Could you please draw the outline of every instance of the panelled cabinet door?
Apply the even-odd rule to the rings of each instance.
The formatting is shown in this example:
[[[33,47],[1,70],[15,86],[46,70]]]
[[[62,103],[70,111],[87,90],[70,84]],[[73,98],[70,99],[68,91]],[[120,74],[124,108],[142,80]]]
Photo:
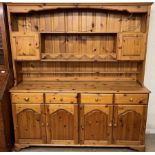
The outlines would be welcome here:
[[[144,33],[120,33],[118,34],[117,47],[117,59],[120,60],[144,60],[146,43],[146,34]]]
[[[145,128],[146,120],[147,106],[145,105],[117,105],[119,106],[115,106],[114,111],[114,142],[115,144],[128,145],[139,145],[143,144],[144,140]]]
[[[15,132],[15,141],[16,143],[25,144],[25,143],[38,144],[46,143],[45,126],[45,119],[44,110],[44,106],[40,104],[14,104],[12,105],[13,109],[14,128]]]
[[[78,120],[77,105],[71,104],[51,104],[47,105],[46,103],[46,114],[47,120],[46,118],[47,124],[47,143],[50,144],[77,144],[78,142]]]
[[[92,145],[104,145],[109,144],[111,143],[112,129],[112,115],[113,109],[111,105],[90,105],[83,104],[85,105],[81,105],[80,114],[81,119],[80,122],[80,142],[81,144]]]
[[[38,33],[30,32],[32,33],[24,32],[26,33],[22,32],[16,32],[12,33],[12,50],[14,58],[14,59],[19,60],[40,60],[40,56],[39,43],[39,35]]]

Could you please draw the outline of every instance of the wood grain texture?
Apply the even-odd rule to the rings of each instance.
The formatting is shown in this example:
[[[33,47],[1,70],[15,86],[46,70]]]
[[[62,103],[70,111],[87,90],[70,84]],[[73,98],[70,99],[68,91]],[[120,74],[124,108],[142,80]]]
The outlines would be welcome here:
[[[146,116],[147,106],[145,105],[119,105],[114,107],[115,111],[114,132],[114,142],[117,144],[128,144],[137,145],[144,144],[144,140],[145,126]]]
[[[80,127],[81,133],[81,141],[80,139],[81,144],[98,145],[111,144],[112,124],[112,106],[99,105],[95,105],[91,104],[89,105],[84,105],[82,106],[83,110],[82,109],[80,115],[81,119],[81,123]]]
[[[78,133],[77,126],[78,128],[77,111],[77,105],[67,104],[53,104],[47,105],[46,103],[46,109],[47,117],[46,115],[47,125],[47,143],[50,144],[76,144],[78,141]]]
[[[10,91],[12,95],[12,105],[14,108],[13,114],[14,118],[16,141],[16,150],[26,147],[33,146],[88,146],[129,147],[140,151],[144,151],[144,136],[145,130],[148,99],[150,91],[143,85],[144,70],[146,55],[146,47],[148,27],[148,21],[151,3],[137,3],[99,4],[58,4],[8,4],[8,18],[13,57],[12,57],[14,69],[15,85]],[[30,124],[25,122],[30,119]],[[22,131],[17,133],[17,129]]]
[[[46,139],[45,132],[45,115],[44,117],[45,110],[43,105],[39,104],[24,104],[20,103],[22,104],[14,104],[12,105],[13,113],[14,124],[15,138],[16,143],[23,143],[21,144],[30,143],[39,143],[37,144],[45,143]]]
[[[25,104],[30,104],[39,103],[43,103],[44,102],[43,99],[43,94],[41,93],[12,93],[11,95],[12,103],[17,104],[19,103],[20,105],[20,103]]]
[[[135,104],[147,104],[148,102],[148,94],[116,94],[115,97],[115,103],[118,104],[132,104],[130,105]]]
[[[103,93],[107,94],[116,93],[124,93],[135,94],[139,93],[141,94],[150,93],[150,91],[145,87],[143,87],[138,83],[134,81],[113,81],[115,82],[109,81],[72,81],[74,82],[68,81],[35,81],[37,82],[31,81],[25,81],[23,82],[22,82],[18,85],[14,87],[10,90],[10,92],[15,93],[26,93],[24,92],[30,93],[34,92],[34,93],[38,92],[42,93],[43,92],[50,93],[48,92],[57,93],[79,93]]]
[[[11,38],[12,38],[11,43],[12,41],[12,51],[15,59],[18,60],[38,60],[40,59],[39,44],[39,39],[38,34],[34,33],[30,33],[14,32],[16,33],[12,33]]]
[[[56,103],[54,104],[59,103],[57,104],[61,103],[60,104],[62,103],[75,104],[77,103],[77,94],[76,93],[72,93],[66,94],[68,93],[64,94],[66,93],[54,93],[56,94],[50,93],[46,93],[45,98],[45,102],[48,103]]]
[[[96,103],[97,104],[112,104],[113,102],[113,95],[111,94],[81,94],[81,103],[84,104]]]
[[[146,34],[142,33],[122,33],[124,34],[119,34],[118,37],[118,51],[117,49],[118,55],[118,60],[144,60],[145,51],[146,41]]]

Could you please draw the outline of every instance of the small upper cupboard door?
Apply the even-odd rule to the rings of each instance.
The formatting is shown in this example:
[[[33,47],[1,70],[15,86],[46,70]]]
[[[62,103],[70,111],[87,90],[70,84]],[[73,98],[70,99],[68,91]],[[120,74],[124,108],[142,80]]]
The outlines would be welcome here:
[[[117,55],[118,53],[117,58],[119,60],[143,60],[145,55],[146,39],[146,34],[144,33],[121,33],[119,34],[118,35],[118,36]]]
[[[102,145],[111,144],[112,136],[112,117],[113,109],[111,105],[90,105],[83,104],[85,105],[81,105],[80,112],[80,134],[80,144],[89,145]]]
[[[12,33],[12,47],[13,55],[15,60],[40,60],[40,56],[39,43],[39,34],[33,32],[29,33],[25,32],[27,33],[21,32],[16,32]]]
[[[71,144],[77,144],[78,142],[78,120],[77,105],[69,104],[51,104],[47,105],[47,104],[45,105],[46,109],[46,114],[47,120],[46,118],[47,124],[47,143],[50,144]]]
[[[40,104],[14,104],[12,105],[13,109],[13,118],[14,122],[15,138],[15,143],[18,144],[18,143],[23,144],[27,143],[36,144],[41,144],[46,142],[45,127],[45,121],[44,110],[44,106]]]
[[[115,144],[126,145],[139,145],[143,144],[144,140],[145,129],[146,121],[147,106],[145,105],[118,105],[120,106],[115,106],[114,111],[115,112],[114,117],[114,142]]]

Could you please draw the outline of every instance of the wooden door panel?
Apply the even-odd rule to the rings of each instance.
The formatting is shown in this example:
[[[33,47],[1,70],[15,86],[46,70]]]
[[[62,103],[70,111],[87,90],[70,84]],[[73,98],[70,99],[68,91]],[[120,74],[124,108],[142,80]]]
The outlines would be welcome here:
[[[129,144],[133,145],[143,144],[145,131],[146,119],[147,106],[143,105],[117,105],[119,106],[115,106],[115,110],[114,131],[114,143],[119,144]]]
[[[78,142],[78,120],[77,105],[69,104],[49,104],[51,105],[46,105],[47,121],[47,140],[49,144],[74,144]]]
[[[118,44],[117,49],[118,47],[117,52],[118,50],[117,55],[117,59],[120,60],[144,60],[145,50],[146,44],[145,46],[146,42],[146,34],[144,33],[121,33],[119,34],[118,35]]]
[[[45,143],[46,139],[45,134],[45,121],[44,110],[44,106],[40,104],[19,104],[14,104],[12,105],[13,109],[14,129],[15,131],[15,139],[16,143],[32,143],[37,144]]]
[[[28,33],[19,32],[16,32],[12,33],[12,48],[14,59],[19,60],[40,60],[40,56],[39,43],[39,34],[33,32],[30,33],[26,32]]]
[[[80,138],[81,144],[92,144],[96,145],[109,144],[111,143],[112,125],[112,106],[102,105],[88,105],[84,104],[86,105],[81,105],[81,110],[80,114],[81,122],[80,120],[81,126],[80,131]]]

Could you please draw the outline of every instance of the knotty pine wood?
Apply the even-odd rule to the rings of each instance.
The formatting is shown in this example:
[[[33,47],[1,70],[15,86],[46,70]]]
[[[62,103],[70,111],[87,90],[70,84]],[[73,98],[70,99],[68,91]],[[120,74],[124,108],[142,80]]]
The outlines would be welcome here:
[[[73,82],[61,81],[54,82],[50,81],[42,82],[41,81],[37,82],[24,81],[19,84],[11,89],[10,92],[13,93],[23,93],[28,92],[26,93],[33,92],[54,92],[52,93],[57,92],[61,93],[66,92],[74,92],[79,93],[77,92],[84,93],[84,92],[89,93],[93,92],[96,93],[137,93],[150,93],[150,91],[146,88],[141,86],[141,85],[134,81],[117,81],[111,82],[113,81],[108,81],[102,82],[104,81],[90,82],[85,82],[77,81]]]
[[[45,118],[44,114],[45,112],[44,105],[40,104],[14,104],[12,105],[13,113],[15,138],[16,143],[35,143],[40,144],[45,143],[46,138],[45,133]]]
[[[118,81],[127,81],[131,80],[132,81],[136,81],[137,74],[139,74],[138,71],[137,66],[137,62],[79,62],[35,62],[31,61],[33,62],[22,62],[22,64],[21,69],[18,69],[18,75],[22,76],[23,81],[74,81],[102,81],[100,80],[111,81],[113,80]]]
[[[139,105],[144,104],[148,104],[148,94],[116,94],[115,97],[115,103],[118,104],[131,104],[129,105],[136,104],[141,104]]]
[[[146,121],[147,107],[146,105],[140,105],[142,106],[136,105],[117,105],[119,106],[114,106],[114,143],[117,144],[121,144],[139,145],[143,144],[144,140],[144,135],[146,123],[144,122]]]
[[[80,105],[81,109],[80,110],[80,124],[81,122],[80,131],[80,144],[98,145],[102,145],[111,144],[112,142],[112,138],[111,140],[112,134],[112,111],[113,107],[111,105],[109,106],[105,105],[83,104],[85,105]],[[95,125],[95,129],[94,127]]]
[[[52,11],[52,12],[47,10],[47,11],[35,13],[19,14],[14,14],[16,15],[12,17],[14,21],[15,20],[16,20],[17,26],[17,28],[12,27],[13,31],[30,32],[82,32],[129,32],[133,31],[136,32],[140,32],[142,28],[140,27],[142,27],[141,23],[143,19],[143,16],[139,14],[131,13],[126,13],[122,14],[114,10],[115,14],[111,11],[106,12],[102,11],[91,11],[93,10],[82,11],[62,10],[61,12],[57,11]]]
[[[35,104],[35,103],[39,104],[43,103],[43,93],[12,93],[11,96],[12,103],[19,104],[17,103],[21,104],[19,103],[28,104]]]
[[[115,5],[106,3],[108,4],[17,4],[8,4],[8,19],[11,38],[13,64],[14,68],[15,86],[10,91],[12,95],[16,94],[18,96],[13,103],[15,125],[21,130],[29,126],[22,122],[21,125],[15,119],[28,119],[32,116],[33,123],[29,124],[32,132],[28,130],[24,135],[17,137],[18,133],[16,133],[16,150],[22,148],[35,145],[40,146],[54,145],[59,146],[115,146],[130,147],[140,151],[144,151],[144,138],[148,97],[149,91],[143,84],[145,60],[146,58],[146,45],[148,29],[148,22],[151,3],[120,3]],[[27,39],[28,43],[23,46],[21,52],[19,49],[20,45],[11,37],[27,37],[34,34],[38,37],[32,36],[31,40]],[[44,119],[39,120],[40,128],[35,132],[34,124],[39,116]],[[22,110],[18,114],[15,107]],[[39,102],[39,98],[43,99],[43,103]],[[21,58],[17,59],[18,51]],[[34,94],[40,97],[35,99]],[[42,130],[42,135],[37,133]],[[140,125],[135,128],[135,124]],[[25,136],[23,140],[21,136]],[[37,45],[35,44],[37,39]]]
[[[85,93],[81,94],[81,103],[84,104],[88,104],[92,103],[97,104],[112,104],[113,102],[113,95],[111,94],[83,94]]]
[[[65,103],[70,104],[76,104],[77,102],[77,94],[75,93],[68,93],[70,94],[66,93],[53,93],[55,94],[51,93],[46,93],[45,96],[45,101],[46,103],[57,104]]]
[[[77,144],[78,142],[78,134],[79,136],[78,127],[78,106],[77,104],[47,104],[45,105],[47,114],[46,116],[47,122],[47,143],[50,144]]]
[[[64,61],[67,65],[66,61],[116,61],[118,57],[117,49],[116,43],[118,42],[116,38],[116,33],[123,32],[132,32],[137,33],[141,32],[146,33],[146,28],[143,21],[146,20],[146,15],[147,15],[145,11],[140,13],[137,12],[141,8],[150,7],[143,3],[144,6],[137,6],[138,9],[133,9],[131,13],[128,9],[123,12],[116,7],[114,10],[111,5],[105,4],[105,6],[98,4],[99,10],[94,7],[94,9],[78,9],[78,7],[91,7],[91,5],[81,4],[76,5],[77,9],[72,10],[72,9],[53,10],[54,7],[57,8],[57,4],[56,6],[47,5],[43,6],[40,3],[39,5],[44,11],[31,12],[31,7],[34,7],[34,11],[36,8],[32,5],[28,5],[23,11],[25,10],[25,13],[20,14],[19,12],[14,10],[14,8],[23,8],[26,6],[21,6],[21,4],[16,5],[8,4],[9,24],[12,20],[13,24],[10,25],[10,31],[13,36],[17,33],[24,33],[31,34],[34,32],[40,34],[41,40],[41,45],[39,46],[41,49],[41,61]],[[113,75],[102,74],[103,75],[86,75],[86,78],[82,78],[82,80],[88,79],[88,77],[94,76],[91,80],[97,80],[101,76],[105,76],[105,80],[109,79],[112,80],[124,80],[124,77],[130,77],[126,80],[136,80],[139,75],[135,75],[133,73],[129,74],[114,75],[115,76],[121,76],[120,78],[116,78],[112,79]],[[38,54],[34,57],[29,53],[36,52],[35,47],[31,47],[34,49],[30,52],[27,47],[28,53],[20,53],[20,58],[17,60],[39,60]],[[22,75],[18,75],[17,67],[15,62],[13,62],[14,70],[15,84],[21,81]],[[137,60],[144,60],[143,56],[145,51],[144,51],[138,56],[134,53],[125,59],[130,60],[131,58]],[[56,79],[57,80],[64,80],[64,78],[60,78],[60,76],[67,77],[68,79],[68,75],[64,74],[54,78],[50,80]],[[16,52],[12,53],[15,60],[17,56]],[[49,80],[48,78],[44,75],[42,75],[42,79]],[[131,6],[125,6],[128,8],[134,8],[134,4],[131,4]],[[16,47],[12,41],[13,52]],[[104,6],[105,7],[109,7],[109,10],[104,10]],[[75,80],[72,76],[69,80]],[[30,80],[35,75],[30,76]],[[76,6],[72,5],[73,9]],[[74,76],[79,76],[78,73]],[[122,3],[121,6],[125,7]],[[37,81],[37,78],[33,79]],[[80,81],[80,78],[76,79]],[[87,35],[83,33],[88,33]],[[120,57],[119,59],[124,59]],[[12,11],[12,14],[9,13]],[[59,6],[60,8],[63,6]]]

